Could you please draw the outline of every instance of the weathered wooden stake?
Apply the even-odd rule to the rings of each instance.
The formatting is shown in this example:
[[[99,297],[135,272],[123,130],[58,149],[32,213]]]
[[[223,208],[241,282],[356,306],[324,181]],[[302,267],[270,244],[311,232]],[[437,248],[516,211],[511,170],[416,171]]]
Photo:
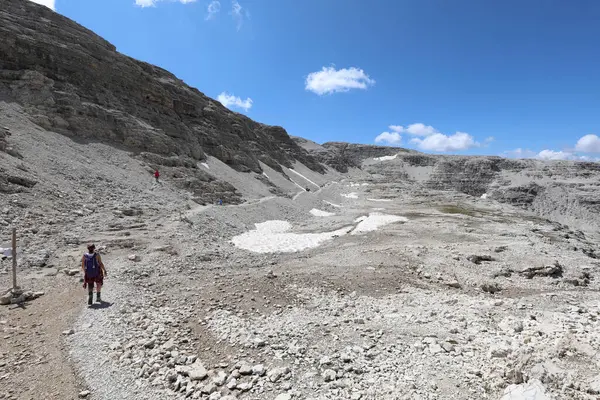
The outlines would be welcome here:
[[[13,289],[16,290],[18,289],[17,282],[17,255],[16,228],[13,228],[12,233],[12,263],[13,285]]]

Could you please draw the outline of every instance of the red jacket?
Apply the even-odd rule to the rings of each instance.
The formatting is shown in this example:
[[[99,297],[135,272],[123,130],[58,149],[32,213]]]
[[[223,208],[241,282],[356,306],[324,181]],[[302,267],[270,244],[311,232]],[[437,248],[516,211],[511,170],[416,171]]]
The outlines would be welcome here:
[[[159,177],[159,173],[157,169],[154,174],[154,175],[157,179]]]

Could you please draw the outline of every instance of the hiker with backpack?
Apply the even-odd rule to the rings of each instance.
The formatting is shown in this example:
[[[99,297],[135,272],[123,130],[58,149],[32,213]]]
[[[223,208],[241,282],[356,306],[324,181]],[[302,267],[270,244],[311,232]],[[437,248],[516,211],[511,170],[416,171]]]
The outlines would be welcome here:
[[[154,173],[154,175],[156,183],[160,183],[159,181],[159,177],[160,175],[158,170],[156,169]]]
[[[96,289],[96,301],[101,303],[101,289],[103,284],[103,280],[107,275],[106,271],[99,254],[95,250],[95,244],[90,244],[87,246],[88,252],[83,255],[82,260],[82,269],[84,273],[84,288],[88,287],[88,305],[93,305],[93,289],[95,283]]]

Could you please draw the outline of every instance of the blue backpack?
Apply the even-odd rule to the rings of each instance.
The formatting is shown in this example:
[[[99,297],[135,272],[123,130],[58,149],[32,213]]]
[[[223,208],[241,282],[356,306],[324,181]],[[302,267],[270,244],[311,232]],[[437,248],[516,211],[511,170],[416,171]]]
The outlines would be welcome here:
[[[96,254],[88,254],[84,254],[84,258],[85,276],[88,278],[97,278],[100,274],[100,268]]]

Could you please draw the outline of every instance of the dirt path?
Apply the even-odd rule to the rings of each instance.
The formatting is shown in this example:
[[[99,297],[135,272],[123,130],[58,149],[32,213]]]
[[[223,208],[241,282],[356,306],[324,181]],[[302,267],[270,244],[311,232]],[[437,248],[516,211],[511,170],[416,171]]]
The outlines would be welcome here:
[[[69,330],[75,318],[83,306],[82,290],[77,280],[59,276],[49,280],[44,280],[51,289],[44,296],[21,307],[13,306],[0,308],[0,326],[2,338],[0,342],[0,399],[22,400],[39,399],[77,399],[81,387],[65,351],[63,331]],[[29,282],[21,283],[29,289],[41,283]],[[6,275],[1,280],[4,287]],[[42,286],[34,288],[43,290]]]

